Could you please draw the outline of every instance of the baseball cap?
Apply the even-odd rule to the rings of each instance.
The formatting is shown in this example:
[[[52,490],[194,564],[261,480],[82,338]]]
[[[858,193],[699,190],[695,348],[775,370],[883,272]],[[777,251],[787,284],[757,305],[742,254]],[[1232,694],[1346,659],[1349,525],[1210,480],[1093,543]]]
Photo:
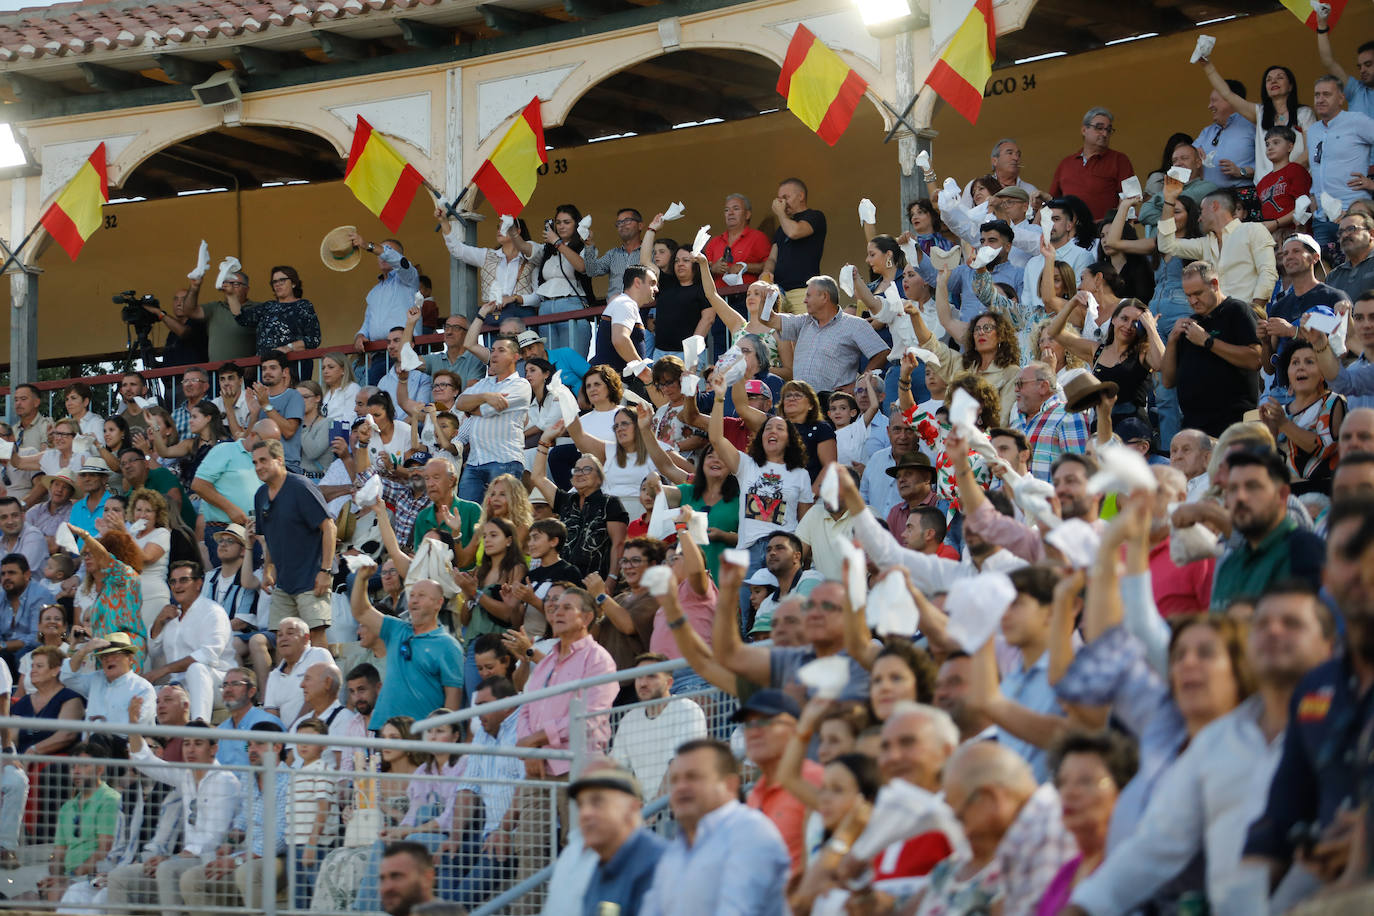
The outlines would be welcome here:
[[[751,586],[756,586],[777,587],[779,584],[776,576],[765,568],[761,567],[746,579],[743,584]]]
[[[771,401],[773,399],[772,390],[761,380],[753,379],[746,382],[746,395],[760,395],[768,397]]]
[[[750,713],[771,716],[785,713],[797,719],[802,713],[798,702],[778,688],[768,688],[754,693],[731,717],[731,722],[743,722]]]
[[[1152,429],[1148,423],[1136,417],[1128,417],[1116,423],[1115,430],[1123,442],[1148,441],[1152,438]]]

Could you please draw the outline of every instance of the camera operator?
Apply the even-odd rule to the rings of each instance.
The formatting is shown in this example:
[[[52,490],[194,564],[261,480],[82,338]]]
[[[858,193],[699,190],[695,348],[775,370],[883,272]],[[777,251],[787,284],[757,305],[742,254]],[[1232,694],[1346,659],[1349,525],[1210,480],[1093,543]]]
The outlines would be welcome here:
[[[208,362],[208,322],[203,318],[192,317],[188,306],[189,290],[183,287],[174,293],[171,314],[157,305],[144,303],[143,308],[158,321],[166,326],[168,331],[162,351],[161,364],[165,366],[177,366]]]

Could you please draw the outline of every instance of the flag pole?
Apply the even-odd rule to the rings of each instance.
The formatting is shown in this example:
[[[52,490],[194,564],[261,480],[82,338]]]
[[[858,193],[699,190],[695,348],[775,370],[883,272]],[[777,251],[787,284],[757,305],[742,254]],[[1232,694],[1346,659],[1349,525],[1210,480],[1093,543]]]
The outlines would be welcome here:
[[[433,184],[426,179],[422,179],[422,185],[429,190],[444,210],[444,217],[451,219],[460,218],[457,208],[469,191],[471,184],[467,185],[453,201],[445,203],[443,196]],[[436,225],[434,232],[442,232],[442,223]]]
[[[19,255],[41,226],[41,222],[39,225],[35,225],[21,241],[19,245],[12,251],[0,240],[0,245],[7,257],[0,269],[0,275],[4,275],[11,263],[18,263],[22,270],[28,270],[18,260]]]

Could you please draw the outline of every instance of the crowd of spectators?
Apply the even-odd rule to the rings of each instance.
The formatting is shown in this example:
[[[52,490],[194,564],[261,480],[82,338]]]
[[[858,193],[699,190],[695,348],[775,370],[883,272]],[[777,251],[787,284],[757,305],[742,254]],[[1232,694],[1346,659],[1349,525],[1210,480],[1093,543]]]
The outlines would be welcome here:
[[[802,178],[779,181],[761,232],[748,195],[724,199],[724,230],[696,251],[669,238],[667,218],[620,208],[604,253],[576,205],[561,205],[539,231],[504,219],[494,249],[474,248],[446,224],[450,255],[480,272],[480,299],[440,317],[401,241],[349,238],[378,268],[354,340],[330,351],[295,267],[270,269],[271,299],[253,301],[245,271],[230,272],[210,303],[197,278],[173,297],[165,364],[191,366],[169,380],[126,372],[108,419],[77,380],[47,410],[38,386],[15,387],[0,501],[0,684],[11,715],[74,724],[8,732],[0,796],[0,869],[20,868],[29,845],[52,849],[35,896],[72,906],[261,908],[265,856],[300,909],[409,912],[436,898],[470,909],[552,863],[552,881],[505,912],[619,913],[1054,913],[1277,912],[1371,876],[1370,745],[1374,722],[1374,41],[1360,47],[1355,77],[1333,59],[1320,13],[1317,51],[1329,74],[1305,87],[1282,65],[1262,71],[1258,102],[1204,58],[1197,67],[1213,122],[1169,138],[1158,168],[1144,174],[1112,146],[1116,118],[1095,106],[1043,192],[1022,177],[1018,142],[999,140],[989,165],[940,161],[898,219],[860,205],[861,233],[831,235]],[[579,774],[564,759],[494,755],[488,749],[576,747],[598,758]],[[185,726],[187,738],[81,731],[79,721]],[[376,738],[473,745],[473,753],[427,754],[368,743]],[[673,838],[645,827],[644,803],[667,796]],[[416,734],[413,723],[478,704],[480,716]],[[587,687],[578,681],[675,660],[682,665]],[[864,264],[830,278],[819,267],[838,248]],[[417,354],[416,336],[436,331],[443,344]]]

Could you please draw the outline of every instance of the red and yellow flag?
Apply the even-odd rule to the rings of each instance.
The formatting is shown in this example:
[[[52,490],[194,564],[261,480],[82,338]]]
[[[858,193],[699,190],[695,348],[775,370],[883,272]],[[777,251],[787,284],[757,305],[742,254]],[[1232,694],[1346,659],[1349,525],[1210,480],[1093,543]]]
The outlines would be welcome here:
[[[398,232],[404,217],[423,181],[421,174],[403,159],[397,151],[362,117],[358,118],[345,175],[345,183],[361,203],[377,216],[390,231]]]
[[[473,179],[478,188],[490,201],[498,214],[518,215],[531,198],[537,181],[537,170],[547,162],[540,101],[537,95],[522,111],[490,156],[477,171]]]
[[[1317,16],[1311,5],[1310,0],[1280,0],[1281,4],[1308,27],[1315,31],[1317,27]],[[1330,7],[1330,12],[1327,18],[1327,28],[1335,27],[1349,0],[1324,0]]]
[[[867,87],[867,83],[832,50],[822,43],[804,25],[798,24],[788,48],[776,90],[787,99],[787,107],[804,123],[832,147],[848,127],[854,112]]]
[[[102,205],[108,201],[108,180],[105,143],[101,142],[39,220],[74,262],[86,240],[102,225]]]
[[[976,124],[982,104],[984,90],[991,74],[995,53],[996,31],[993,16],[993,0],[974,0],[968,15],[950,40],[940,58],[931,69],[926,81],[941,97],[972,124]]]

